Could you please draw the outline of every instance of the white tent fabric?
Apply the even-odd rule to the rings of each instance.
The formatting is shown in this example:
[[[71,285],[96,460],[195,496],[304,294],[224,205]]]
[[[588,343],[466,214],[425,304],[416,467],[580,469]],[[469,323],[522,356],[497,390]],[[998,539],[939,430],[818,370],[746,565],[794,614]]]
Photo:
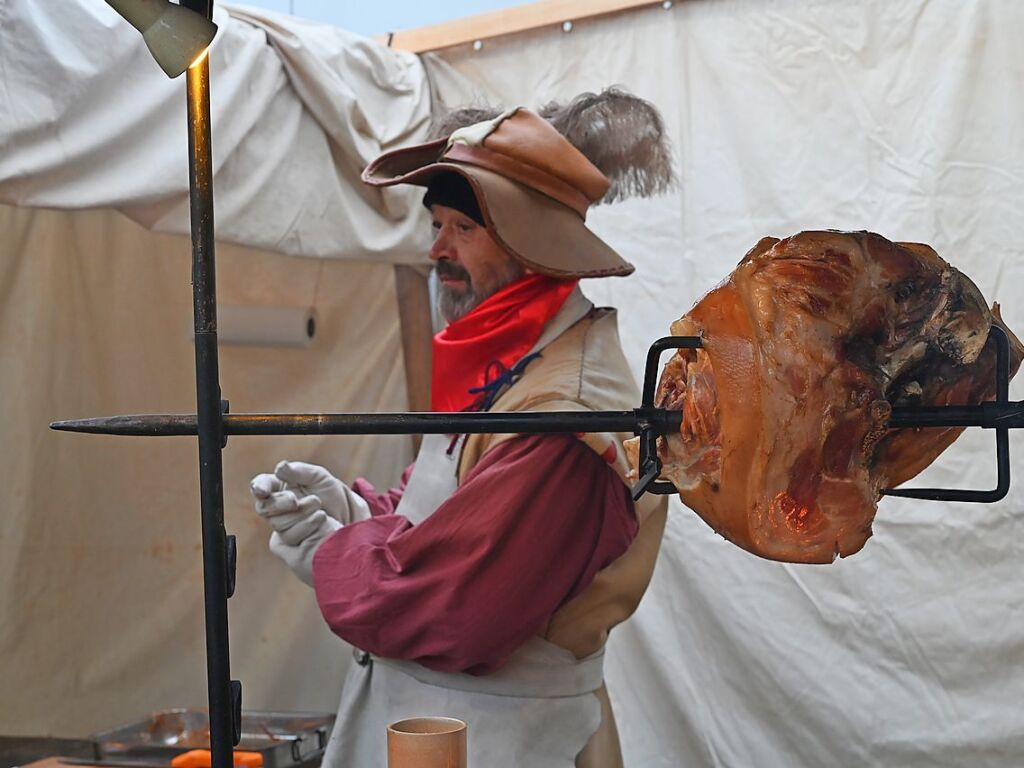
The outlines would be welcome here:
[[[171,708],[207,705],[197,455],[195,439],[84,436],[49,431],[52,420],[129,413],[195,413],[189,249],[188,238],[150,233],[114,211],[70,212],[0,206],[0,414],[4,487],[0,539],[0,734],[83,736]],[[396,411],[407,407],[392,266],[293,258],[222,244],[218,249],[218,294],[223,305],[316,307],[319,331],[308,348],[222,346],[219,379],[234,412]],[[379,484],[396,477],[412,457],[408,438],[298,437],[231,438],[224,453],[225,526],[238,542],[238,588],[229,605],[232,672],[242,682],[246,709],[333,711],[350,653],[325,627],[311,594],[267,548],[268,528],[254,513],[247,482],[285,457],[328,465],[347,480],[363,473]]]
[[[362,167],[383,151],[425,138],[432,108],[429,84],[418,57],[386,49],[352,33],[283,16],[215,7],[215,20],[220,28],[210,52],[217,239],[293,255],[406,262],[421,260],[425,234],[416,195],[407,190],[373,190],[358,182]],[[0,98],[0,135],[7,150],[0,154],[0,203],[69,209],[110,207],[157,232],[188,233],[188,177],[184,77],[174,80],[162,76],[140,36],[103,2],[37,3],[26,0],[0,1],[0,69],[4,80]]]
[[[894,239],[927,241],[1000,302],[1010,327],[1024,329],[1022,238],[1024,101],[1019,96],[1024,60],[1017,38],[1024,9],[1016,0],[694,0],[576,24],[571,33],[541,30],[423,59],[439,100],[533,104],[620,82],[662,109],[680,158],[681,186],[672,196],[595,210],[589,220],[639,268],[631,278],[585,283],[591,298],[620,307],[626,351],[639,375],[646,348],[761,237],[815,228],[871,229]],[[19,696],[0,703],[0,731],[72,734],[130,719],[158,707],[203,702],[194,444],[50,435],[41,425],[62,416],[192,408],[185,240],[144,231],[111,210],[73,213],[1,209],[0,334],[4,417],[8,502],[0,522],[0,683]],[[1019,585],[1024,487],[1018,477],[1007,500],[992,506],[884,501],[865,551],[830,566],[788,566],[756,559],[718,538],[676,501],[654,583],[637,616],[613,634],[607,673],[630,768],[693,766],[1011,766],[1024,764],[1024,724],[1017,713],[1024,689],[1024,622]],[[367,197],[354,178],[366,154],[416,139],[425,128],[427,91],[412,59],[330,30],[232,10],[212,58],[219,237],[288,254],[413,261],[420,244],[415,199]],[[129,31],[99,3],[47,4],[0,0],[0,200],[21,206],[113,208],[160,232],[185,232],[184,106],[180,87],[166,82]],[[226,350],[221,374],[234,410],[390,410],[404,406],[389,266],[293,260],[227,246],[221,249],[221,300],[315,305],[332,318],[322,346],[304,351]],[[404,442],[233,440],[226,455],[229,525],[242,545],[239,595],[231,601],[233,669],[247,687],[246,707],[324,708],[335,698],[340,647],[320,626],[309,595],[272,561],[243,496],[247,474],[290,452],[386,480],[407,456]],[[991,486],[994,478],[990,433],[968,434],[914,485]],[[339,62],[352,60],[366,78],[335,78]],[[1014,435],[1015,467],[1024,447]]]
[[[568,35],[556,28],[446,51],[442,57],[494,102],[534,105],[618,82],[661,107],[680,158],[681,183],[676,195],[649,202],[631,202],[592,212],[589,222],[639,267],[634,277],[585,284],[590,296],[621,308],[623,338],[638,374],[647,345],[729,272],[758,238],[817,228],[870,229],[893,239],[924,241],[972,277],[989,299],[999,301],[1010,327],[1024,330],[1024,100],[1020,95],[1024,66],[1018,33],[1024,26],[1024,5],[1012,0],[963,3],[956,0],[723,0],[684,2],[576,24]],[[1024,487],[1019,476],[1024,442],[1014,435],[1010,451],[1018,474],[1008,498],[995,506],[883,500],[872,538],[861,553],[829,566],[793,566],[763,561],[722,540],[675,500],[652,588],[636,616],[612,635],[608,676],[628,766],[635,768],[694,766],[1015,766],[1024,764],[1024,726],[1018,705],[1024,695],[1024,617],[1019,563],[1024,553]],[[992,433],[969,433],[913,486],[993,487],[995,477]]]

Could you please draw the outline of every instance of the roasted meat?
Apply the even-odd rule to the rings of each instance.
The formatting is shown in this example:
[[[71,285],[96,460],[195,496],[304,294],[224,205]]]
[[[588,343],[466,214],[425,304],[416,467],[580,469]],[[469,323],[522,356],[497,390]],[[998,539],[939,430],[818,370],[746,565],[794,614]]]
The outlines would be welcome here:
[[[725,538],[762,557],[789,562],[825,562],[860,551],[869,536],[881,489],[898,485],[918,474],[957,438],[962,429],[888,429],[891,407],[975,404],[995,396],[995,340],[988,337],[992,323],[1002,324],[996,306],[990,311],[976,286],[924,244],[893,243],[869,232],[809,231],[785,239],[763,238],[743,259],[731,275],[671,327],[672,334],[701,336],[702,350],[680,350],[665,367],[659,385],[657,405],[683,412],[681,430],[658,443],[664,476],[679,489],[682,500]],[[1017,371],[1024,349],[1010,332],[1012,373]]]

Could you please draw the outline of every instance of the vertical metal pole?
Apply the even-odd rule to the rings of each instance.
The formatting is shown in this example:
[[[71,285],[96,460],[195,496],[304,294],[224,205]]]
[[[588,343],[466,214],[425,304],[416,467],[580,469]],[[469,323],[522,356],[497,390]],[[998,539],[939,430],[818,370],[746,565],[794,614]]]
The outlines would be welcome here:
[[[208,55],[187,70],[190,173],[190,188],[198,433],[204,579],[207,665],[212,761],[213,768],[232,768],[234,736],[233,691],[239,687],[230,680],[227,603],[229,594],[227,539],[224,527],[222,462],[223,430],[218,367],[212,171]]]

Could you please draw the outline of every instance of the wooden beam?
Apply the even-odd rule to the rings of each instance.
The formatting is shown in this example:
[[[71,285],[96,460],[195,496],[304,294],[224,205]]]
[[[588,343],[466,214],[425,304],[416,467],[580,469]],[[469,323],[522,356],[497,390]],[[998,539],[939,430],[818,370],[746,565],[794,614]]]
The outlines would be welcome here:
[[[408,265],[394,265],[394,271],[408,399],[409,411],[430,411],[430,395],[432,340],[433,335],[427,269]],[[413,435],[414,452],[418,452],[421,436]]]
[[[646,6],[661,5],[660,0],[542,0],[525,5],[466,17],[439,24],[375,36],[376,40],[395,49],[421,53],[494,38],[549,26],[558,26],[567,21],[577,21],[626,11]]]

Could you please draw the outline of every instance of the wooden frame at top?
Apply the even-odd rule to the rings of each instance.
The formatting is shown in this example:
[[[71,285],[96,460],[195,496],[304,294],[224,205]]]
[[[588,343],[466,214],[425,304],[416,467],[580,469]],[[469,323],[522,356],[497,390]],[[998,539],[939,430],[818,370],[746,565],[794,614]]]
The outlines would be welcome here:
[[[422,53],[545,27],[560,25],[567,21],[575,21],[619,13],[646,6],[662,5],[664,0],[541,0],[530,4],[469,16],[439,24],[374,36],[375,40],[394,49]]]

